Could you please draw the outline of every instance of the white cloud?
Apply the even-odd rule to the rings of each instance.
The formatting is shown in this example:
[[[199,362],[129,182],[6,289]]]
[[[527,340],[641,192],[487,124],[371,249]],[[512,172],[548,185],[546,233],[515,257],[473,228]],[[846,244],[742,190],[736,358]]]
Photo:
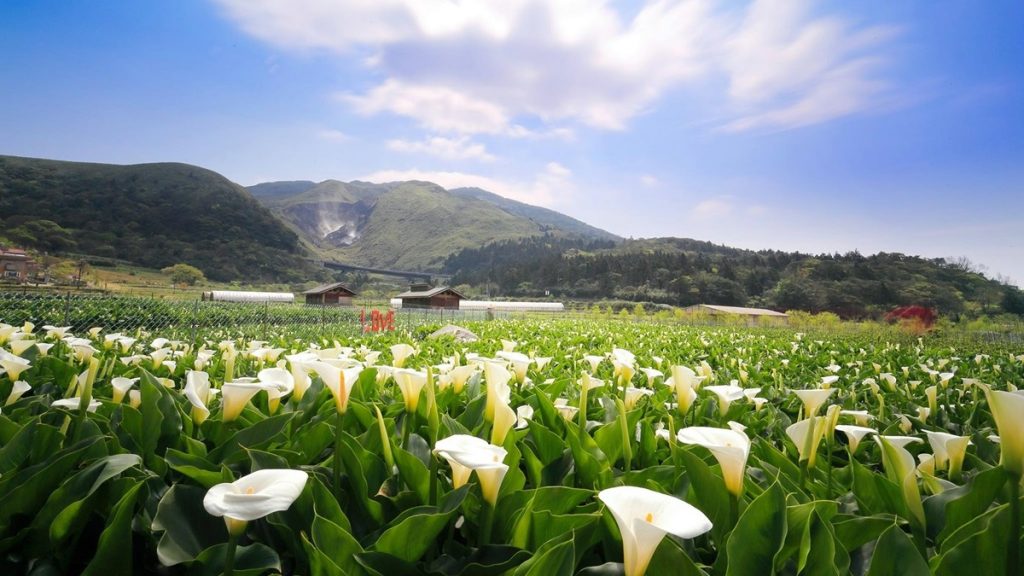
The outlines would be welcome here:
[[[433,182],[447,189],[462,187],[477,187],[508,198],[534,205],[549,207],[564,203],[575,191],[571,171],[558,163],[552,162],[546,165],[543,171],[535,175],[531,182],[512,181],[476,174],[451,171],[435,171],[414,169],[408,170],[387,170],[379,171],[363,176],[357,179],[372,182],[388,182],[412,180],[419,180]]]
[[[694,206],[691,214],[694,219],[701,220],[705,220],[716,219],[728,216],[733,212],[735,206],[731,197],[726,196],[706,199]]]
[[[351,139],[351,137],[340,130],[332,129],[321,129],[315,134],[318,138],[332,142],[338,143],[347,141]]]
[[[755,0],[740,9],[725,0],[645,0],[638,10],[629,10],[620,3],[594,0],[504,0],[500,2],[453,2],[449,0],[218,0],[228,16],[250,34],[282,48],[301,51],[325,51],[362,64],[382,80],[364,92],[344,95],[342,100],[366,115],[386,113],[407,117],[434,133],[528,135],[548,132],[521,128],[524,120],[547,127],[573,122],[604,130],[624,130],[631,119],[651,109],[667,92],[690,88],[723,89],[724,110],[703,110],[706,117],[730,117],[723,128],[730,131],[800,127],[874,109],[891,86],[884,78],[883,55],[892,36],[891,28],[857,25],[837,15],[821,15],[813,0]]]
[[[643,174],[639,178],[640,183],[646,187],[652,188],[659,186],[660,182],[657,177],[649,174]]]
[[[450,138],[435,136],[419,141],[413,141],[401,139],[390,140],[386,143],[389,149],[401,152],[426,154],[448,160],[461,160],[466,159],[487,162],[493,161],[495,157],[488,152],[483,144],[471,142],[467,137]]]

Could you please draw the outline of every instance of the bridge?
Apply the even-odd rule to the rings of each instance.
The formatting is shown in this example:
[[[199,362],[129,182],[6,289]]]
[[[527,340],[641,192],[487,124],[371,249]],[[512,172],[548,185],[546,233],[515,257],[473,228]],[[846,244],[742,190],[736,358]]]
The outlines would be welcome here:
[[[311,260],[313,263],[325,268],[349,272],[360,272],[404,278],[412,281],[419,280],[430,282],[434,279],[446,281],[450,279],[450,275],[430,272],[408,271],[383,268],[369,267],[324,260]]]

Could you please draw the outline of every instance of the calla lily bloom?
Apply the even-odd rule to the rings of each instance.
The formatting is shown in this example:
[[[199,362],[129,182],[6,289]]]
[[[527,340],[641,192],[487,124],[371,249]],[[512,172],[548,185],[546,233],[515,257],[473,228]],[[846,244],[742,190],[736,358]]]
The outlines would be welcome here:
[[[413,414],[417,410],[420,394],[427,381],[427,373],[409,369],[399,368],[392,371],[392,376],[402,392],[406,411]]]
[[[60,340],[64,339],[71,327],[58,327],[50,325],[44,325],[43,328],[46,332],[46,337],[53,339]]]
[[[12,404],[17,401],[27,392],[33,388],[26,382],[18,380],[14,381],[12,389],[7,398],[4,405],[7,406]]]
[[[477,473],[484,500],[493,507],[496,503],[501,484],[509,468],[503,461],[508,452],[499,446],[488,444],[482,440],[468,435],[456,435],[438,441],[434,451],[450,462],[456,462],[465,468]],[[453,469],[453,485],[455,482],[455,473]],[[459,474],[465,474],[463,469]]]
[[[995,421],[999,434],[1001,450],[1001,466],[1020,481],[1024,476],[1024,416],[1024,395],[1011,392],[992,390],[986,387],[985,391],[992,415]]]
[[[499,362],[491,361],[485,363],[484,370],[484,376],[487,388],[486,391],[485,418],[489,421],[494,421],[494,413],[498,402],[502,401],[507,404],[510,401],[511,391],[507,383],[512,379],[512,374]]]
[[[948,468],[948,474],[951,479],[959,477],[962,466],[970,440],[968,436],[959,436],[942,432],[925,431],[934,455],[934,465],[937,470],[942,470]]]
[[[734,495],[738,497],[742,495],[746,463],[749,455],[751,444],[750,439],[738,424],[730,422],[730,429],[707,427],[690,427],[679,430],[676,438],[683,443],[700,445],[711,451],[720,464],[727,490]]]
[[[397,368],[401,368],[405,366],[408,358],[413,355],[417,354],[417,350],[409,344],[402,343],[391,346],[391,350],[393,359],[392,365]]]
[[[850,453],[855,453],[864,437],[870,434],[874,434],[878,433],[875,429],[867,427],[855,425],[837,425],[835,429],[843,433],[847,437]]]
[[[262,518],[272,513],[287,510],[301,494],[308,479],[308,475],[305,471],[285,469],[261,469],[230,483],[218,484],[209,489],[203,501],[204,507],[209,514],[219,517],[224,517],[230,532],[237,537],[243,532],[246,522]]]
[[[553,404],[563,418],[570,421],[575,417],[579,410],[578,407],[569,405],[567,399],[563,398],[559,398],[554,400]]]
[[[713,524],[701,511],[680,499],[644,488],[631,486],[620,486],[602,490],[597,496],[606,506],[616,521],[623,541],[625,576],[643,576],[657,548],[667,533],[683,538],[694,538],[711,530]]]
[[[789,426],[785,431],[797,448],[800,462],[807,460],[809,467],[813,467],[816,461],[817,450],[827,424],[825,417],[814,417],[803,419]]]
[[[186,384],[184,390],[185,395],[192,406],[192,419],[197,424],[202,424],[211,413],[207,406],[212,396],[211,392],[217,392],[210,385],[208,373],[199,371],[188,371],[186,374]]]
[[[21,356],[30,348],[37,343],[31,339],[20,339],[18,340],[12,340],[9,345],[11,351],[17,356]]]
[[[504,352],[513,352],[518,344],[516,341],[501,339],[502,346]]]
[[[855,424],[864,427],[875,417],[865,410],[841,410],[839,415],[850,416],[854,419]]]
[[[628,410],[632,410],[642,397],[653,395],[653,390],[643,388],[627,387],[624,392],[624,407]]]
[[[713,393],[718,397],[719,409],[720,414],[724,415],[727,413],[732,402],[745,397],[744,389],[739,386],[734,384],[728,385],[717,385],[704,387],[704,389]]]
[[[66,398],[57,400],[51,403],[51,407],[59,407],[71,410],[78,410],[81,405],[82,399],[78,397]],[[96,400],[91,400],[87,408],[87,412],[95,412],[102,404]]]
[[[591,355],[587,355],[583,358],[591,365],[591,372],[596,372],[598,367],[600,363],[604,361],[605,357],[603,356]]]
[[[676,392],[678,408],[684,414],[689,411],[692,404],[696,397],[696,390],[705,377],[699,376],[692,370],[684,366],[671,366],[672,377],[665,383],[673,386]]]
[[[327,362],[317,361],[308,364],[320,377],[331,392],[335,402],[337,413],[342,414],[346,412],[351,392],[362,371],[360,366],[344,369],[344,370]]]
[[[640,368],[640,371],[643,372],[647,379],[648,386],[653,386],[656,379],[664,377],[664,373],[661,371],[654,368],[644,367],[646,368]]]
[[[516,424],[517,418],[516,414],[509,405],[504,402],[499,402],[495,408],[495,415],[492,428],[491,443],[497,445],[502,445],[510,429]]]
[[[470,435],[458,434],[437,441],[434,452],[448,461],[452,469],[453,488],[457,489],[468,482],[472,472],[472,468],[462,465],[458,460],[454,459],[448,454],[461,451],[486,450],[489,445],[485,440]]]
[[[818,389],[790,390],[802,400],[804,411],[803,418],[806,419],[815,416],[820,407],[835,391],[835,389]]]
[[[221,387],[222,401],[222,421],[227,422],[237,419],[251,399],[261,391],[268,390],[270,386],[257,382],[235,381],[226,383]]]
[[[114,403],[121,403],[124,397],[127,393],[135,384],[140,378],[136,378],[116,377],[111,380],[112,389],[113,387],[112,399]]]
[[[318,357],[314,354],[309,352],[303,352],[298,354],[285,356],[289,366],[294,384],[293,395],[296,401],[300,401],[303,397],[310,384],[310,380],[308,372],[308,363],[317,361]]]
[[[31,363],[27,360],[1,349],[0,350],[0,368],[3,368],[9,379],[13,382],[18,380],[20,375],[31,367]]]
[[[904,441],[909,437],[900,437],[876,435],[875,439],[882,448],[882,456],[883,466],[890,480],[901,487],[908,510],[922,528],[925,524],[925,518],[916,475],[917,470],[913,456],[904,447],[910,441]],[[914,438],[918,443],[922,440]]]
[[[532,362],[532,359],[522,353],[501,351],[495,355],[509,362],[513,370],[512,371],[518,383],[524,383],[529,366]]]
[[[516,407],[516,429],[522,429],[527,427],[529,422],[534,417],[534,409],[529,403]]]
[[[449,372],[454,392],[459,395],[464,389],[467,382],[477,371],[477,367],[472,365],[466,365],[464,366],[456,366]]]
[[[550,363],[553,358],[551,357],[534,357],[533,360],[536,366],[536,371],[543,371],[546,366]]]

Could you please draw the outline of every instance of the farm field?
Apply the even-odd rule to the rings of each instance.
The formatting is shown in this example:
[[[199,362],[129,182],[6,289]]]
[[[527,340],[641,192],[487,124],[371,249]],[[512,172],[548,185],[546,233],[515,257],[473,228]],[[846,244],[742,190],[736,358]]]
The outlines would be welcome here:
[[[887,333],[830,335],[784,329],[697,327],[613,320],[513,319],[466,323],[480,340],[425,339],[436,326],[336,338],[275,326],[256,340],[241,338],[227,317],[191,332],[95,329],[0,323],[0,571],[6,574],[313,574],[317,575],[786,574],[1022,574],[1020,489],[1024,468],[1024,351],[1018,344],[971,342]]]

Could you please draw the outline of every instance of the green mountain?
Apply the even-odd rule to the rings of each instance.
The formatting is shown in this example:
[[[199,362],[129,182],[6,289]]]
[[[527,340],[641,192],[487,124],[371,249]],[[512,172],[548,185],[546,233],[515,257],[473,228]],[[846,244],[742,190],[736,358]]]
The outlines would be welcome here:
[[[492,242],[550,234],[570,238],[617,240],[614,235],[553,211],[513,201],[479,189],[446,190],[432,183],[415,181],[378,184],[356,181],[347,183],[334,180],[328,180],[289,195],[266,192],[281,190],[294,183],[264,183],[250,189],[259,199],[294,230],[309,248],[325,258],[369,266],[416,270],[438,270],[448,256],[462,249],[480,246]]]
[[[156,269],[183,262],[198,267],[212,280],[254,280],[305,281],[320,273],[301,259],[306,255],[298,237],[240,186],[209,170],[185,164],[165,163],[123,166],[0,156],[0,235],[17,244],[52,252],[68,252],[116,258]]]
[[[1024,314],[1024,291],[985,277],[961,263],[886,252],[867,256],[858,253],[814,255],[770,250],[743,250],[690,239],[666,238],[631,240],[619,244],[597,241],[584,242],[547,236],[501,242],[459,252],[445,261],[444,271],[453,275],[453,284],[487,285],[490,293],[510,297],[540,297],[548,293],[558,298],[626,300],[685,306],[699,303],[833,312],[848,318],[877,317],[898,306],[921,305],[935,308],[942,314],[952,316],[1007,313]]]
[[[619,241],[620,237],[553,210],[531,205],[506,198],[479,188],[470,187],[468,188],[457,188],[449,190],[453,195],[463,198],[471,198],[485,201],[495,205],[511,214],[528,219],[536,223],[545,231],[559,231],[568,235],[586,239]]]
[[[296,195],[316,186],[316,183],[311,181],[280,181],[259,184],[249,187],[248,190],[254,197],[262,199]]]

